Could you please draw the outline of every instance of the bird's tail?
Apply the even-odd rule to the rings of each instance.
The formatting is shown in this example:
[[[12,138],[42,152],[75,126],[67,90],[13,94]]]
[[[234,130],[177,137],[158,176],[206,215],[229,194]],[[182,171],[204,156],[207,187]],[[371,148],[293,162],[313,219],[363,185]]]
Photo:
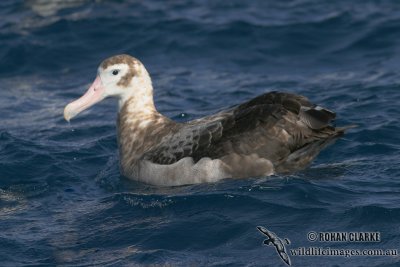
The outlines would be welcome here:
[[[351,124],[353,125],[349,125],[341,127],[335,127],[335,133],[336,131],[337,135],[341,135],[343,134],[348,130],[353,128],[357,128],[359,126],[355,124]]]

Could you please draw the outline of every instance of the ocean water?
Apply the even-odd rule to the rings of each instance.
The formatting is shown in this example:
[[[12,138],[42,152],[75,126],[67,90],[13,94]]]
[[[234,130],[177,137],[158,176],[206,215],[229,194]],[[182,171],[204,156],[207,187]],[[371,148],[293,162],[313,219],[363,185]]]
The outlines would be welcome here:
[[[395,0],[316,1],[312,0],[270,1],[228,1],[176,0],[172,1],[42,0],[1,0],[0,9],[0,266],[286,266],[273,246],[263,245],[264,237],[255,226],[264,226],[282,239],[290,239],[286,249],[317,247],[343,250],[400,249],[400,125],[400,2]],[[158,187],[128,180],[119,174],[115,124],[117,104],[111,99],[97,105],[79,116],[68,125],[61,114],[65,105],[82,94],[95,77],[98,64],[105,58],[120,53],[132,54],[143,62],[153,78],[156,105],[160,112],[180,121],[201,117],[268,91],[277,90],[303,94],[313,101],[337,112],[336,125],[359,125],[325,150],[309,168],[296,174],[236,180],[224,180],[217,183],[174,187]],[[400,266],[400,256],[296,256],[289,253],[293,266]],[[380,232],[380,242],[324,242],[307,240],[310,232]]]

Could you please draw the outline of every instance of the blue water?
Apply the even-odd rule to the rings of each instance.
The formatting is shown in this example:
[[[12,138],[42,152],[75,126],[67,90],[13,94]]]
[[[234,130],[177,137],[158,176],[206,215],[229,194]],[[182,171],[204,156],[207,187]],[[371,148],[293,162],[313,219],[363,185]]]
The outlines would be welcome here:
[[[280,1],[178,1],[101,1],[1,0],[0,6],[0,266],[128,266],[137,265],[198,266],[285,266],[273,247],[262,245],[264,238],[255,227],[261,225],[292,242],[286,249],[312,246],[345,249],[400,249],[400,124],[400,2],[395,0],[322,1],[306,0]],[[115,124],[117,103],[110,99],[81,114],[69,124],[62,118],[63,106],[82,94],[95,77],[98,64],[107,57],[121,53],[131,54],[143,62],[153,78],[156,105],[162,113],[181,121],[201,117],[268,91],[276,90],[300,93],[338,113],[337,125],[357,124],[358,126],[325,150],[309,168],[296,174],[238,180],[226,180],[212,184],[160,188],[129,180],[119,175]],[[291,256],[292,266],[400,266],[400,257],[386,256],[373,257]],[[377,231],[382,235],[380,243],[324,243],[307,241],[308,231],[324,232]]]

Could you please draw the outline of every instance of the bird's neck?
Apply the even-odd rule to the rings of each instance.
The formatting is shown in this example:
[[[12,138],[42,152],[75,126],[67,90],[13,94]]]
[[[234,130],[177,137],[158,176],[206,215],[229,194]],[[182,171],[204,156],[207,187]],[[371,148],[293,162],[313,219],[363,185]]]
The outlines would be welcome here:
[[[120,109],[118,117],[118,138],[121,166],[122,164],[122,169],[127,170],[137,162],[141,158],[143,154],[156,144],[160,142],[163,137],[176,127],[176,123],[159,113],[154,106],[153,99],[143,97],[139,99],[132,97],[125,101]]]
[[[119,100],[119,113],[125,112],[134,113],[158,113],[155,107],[153,99],[153,94],[151,93],[147,93],[149,94],[142,94],[130,95],[122,96]]]
[[[153,88],[151,79],[149,75],[146,73],[140,76],[140,78],[132,80],[128,87],[125,91],[125,93],[120,95],[119,102],[119,111],[121,111],[123,107],[127,107],[129,112],[143,111],[147,111],[154,112],[156,111],[153,99]]]

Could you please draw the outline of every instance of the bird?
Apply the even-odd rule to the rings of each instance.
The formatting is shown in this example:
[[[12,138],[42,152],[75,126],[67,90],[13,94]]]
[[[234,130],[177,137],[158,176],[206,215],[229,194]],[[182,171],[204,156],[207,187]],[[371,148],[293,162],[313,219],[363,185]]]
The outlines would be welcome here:
[[[140,60],[126,54],[111,56],[100,63],[95,80],[84,95],[64,107],[64,117],[68,122],[78,114],[106,98],[113,97],[118,99],[117,135],[119,151],[120,173],[126,178],[158,186],[176,186],[212,182],[230,178],[262,177],[297,172],[307,167],[324,147],[332,143],[350,127],[336,127],[332,124],[336,116],[335,112],[312,103],[306,97],[292,93],[275,91],[267,92],[249,100],[211,115],[185,122],[176,122],[158,112],[154,103],[152,81],[148,72]]]
[[[257,226],[257,229],[263,234],[268,237],[268,238],[263,241],[263,244],[267,245],[271,245],[274,246],[277,252],[280,257],[287,265],[291,266],[291,261],[286,248],[285,243],[288,245],[290,244],[290,240],[286,238],[285,237],[284,241],[280,238],[273,232],[261,226]]]

